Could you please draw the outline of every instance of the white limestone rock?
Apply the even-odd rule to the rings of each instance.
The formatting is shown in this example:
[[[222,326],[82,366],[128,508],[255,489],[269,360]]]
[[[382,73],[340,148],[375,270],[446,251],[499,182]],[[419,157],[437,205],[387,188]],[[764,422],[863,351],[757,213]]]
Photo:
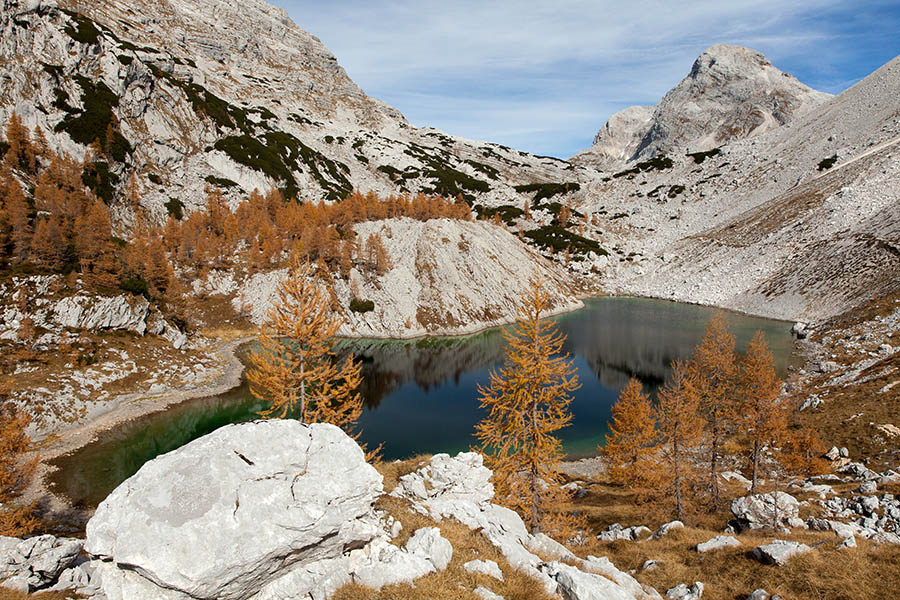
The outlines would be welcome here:
[[[425,527],[417,530],[405,545],[406,551],[412,554],[422,556],[431,562],[438,571],[444,571],[452,559],[453,549],[451,543],[441,536],[440,528],[434,527]]]
[[[778,540],[765,545],[756,547],[753,551],[754,556],[762,563],[780,566],[785,565],[790,558],[809,552],[811,548],[804,544],[792,541]]]
[[[494,578],[502,582],[504,578],[502,571],[497,563],[491,560],[471,560],[463,565],[463,567],[467,572],[486,575]]]
[[[703,594],[704,586],[702,582],[696,582],[689,587],[685,584],[680,584],[677,586],[668,590],[666,594],[666,600],[700,600]]]
[[[741,547],[741,542],[732,536],[722,535],[724,536],[717,536],[705,542],[698,544],[696,548],[697,552],[704,553],[725,548],[734,547]]]
[[[799,503],[795,497],[783,492],[772,492],[741,497],[732,501],[731,511],[741,528],[758,529],[776,528],[786,526],[790,519],[798,517]]]
[[[483,586],[479,585],[473,591],[474,594],[483,600],[504,600],[504,597],[499,595],[494,592]]]
[[[632,600],[636,597],[628,590],[602,575],[585,572],[573,566],[556,561],[541,566],[541,571],[557,582],[557,592],[564,598],[571,600]]]
[[[128,571],[103,573],[103,591],[112,598],[112,591],[151,586],[196,598],[245,599],[284,573],[292,565],[303,565],[340,557],[347,548],[361,547],[383,533],[372,505],[381,492],[382,478],[365,460],[361,448],[337,427],[324,424],[303,425],[295,421],[270,420],[227,426],[147,463],[102,502],[87,526],[86,550],[95,557],[126,567]]]
[[[678,529],[683,529],[684,525],[682,521],[676,520],[665,523],[660,526],[656,532],[651,536],[651,539],[659,539],[663,537],[672,531]]]
[[[0,579],[11,577],[19,578],[27,584],[30,590],[42,589],[54,582],[60,574],[74,562],[80,553],[84,544],[83,540],[71,538],[57,538],[52,535],[41,535],[22,540],[17,538],[0,536]]]
[[[53,320],[57,325],[77,329],[100,330],[124,330],[143,335],[147,327],[146,320],[149,314],[149,302],[142,296],[119,295],[111,297],[93,296],[72,296],[61,299],[53,308]]]

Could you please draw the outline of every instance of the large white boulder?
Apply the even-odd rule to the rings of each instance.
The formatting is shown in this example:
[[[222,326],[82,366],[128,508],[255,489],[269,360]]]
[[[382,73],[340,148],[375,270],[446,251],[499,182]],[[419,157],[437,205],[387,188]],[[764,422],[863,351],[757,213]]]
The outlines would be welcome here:
[[[768,493],[751,495],[738,498],[732,501],[731,510],[741,529],[774,529],[786,526],[789,522],[798,517],[799,503],[797,499],[790,495],[780,491]]]
[[[149,314],[149,302],[142,296],[119,295],[111,297],[91,296],[71,296],[62,299],[54,306],[52,320],[60,326],[76,329],[99,330],[103,329],[131,331],[140,335],[144,334],[147,328],[146,320]]]
[[[383,533],[372,505],[382,491],[382,477],[366,462],[361,448],[339,428],[325,424],[303,425],[296,421],[274,420],[227,426],[149,462],[105,499],[87,525],[86,551],[120,568],[103,571],[103,589],[109,597],[162,597],[230,600],[248,598],[292,568],[342,557],[350,549],[362,547]]]
[[[798,542],[781,540],[775,540],[770,543],[765,545],[756,547],[753,552],[754,556],[762,563],[783,566],[791,557],[809,552],[811,548],[804,544]]]

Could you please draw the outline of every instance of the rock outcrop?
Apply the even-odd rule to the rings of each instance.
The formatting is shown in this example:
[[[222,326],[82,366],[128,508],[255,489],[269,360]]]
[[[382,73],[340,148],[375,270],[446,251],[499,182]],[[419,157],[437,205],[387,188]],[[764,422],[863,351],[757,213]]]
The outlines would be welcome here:
[[[780,540],[774,540],[773,542],[755,548],[753,552],[754,556],[762,563],[780,566],[787,564],[788,560],[794,556],[805,554],[812,549],[808,546],[799,542]]]
[[[731,511],[735,518],[735,523],[739,529],[777,529],[789,526],[798,518],[799,503],[795,497],[783,492],[773,492],[740,497],[731,502]]]
[[[493,497],[493,487],[490,482],[491,471],[483,466],[481,455],[474,453],[461,453],[454,457],[444,454],[434,455],[429,462],[414,472],[401,477],[399,485],[390,495],[410,500],[414,509],[435,519],[453,518],[473,529],[478,529],[503,555],[513,568],[525,572],[539,581],[549,593],[559,593],[568,598],[588,600],[594,598],[614,598],[618,600],[648,600],[661,598],[655,590],[643,586],[629,575],[620,571],[606,558],[589,557],[582,561],[560,544],[543,534],[533,535],[528,533],[522,520],[515,512],[490,502]],[[557,558],[547,564],[537,555]]]

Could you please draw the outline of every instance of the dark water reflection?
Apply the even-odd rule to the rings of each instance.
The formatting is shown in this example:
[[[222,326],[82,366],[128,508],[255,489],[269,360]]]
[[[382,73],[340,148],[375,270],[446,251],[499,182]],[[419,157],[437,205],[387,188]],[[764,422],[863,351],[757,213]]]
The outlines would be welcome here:
[[[363,362],[365,410],[360,421],[362,440],[373,446],[383,442],[385,459],[401,458],[420,453],[453,452],[469,448],[473,426],[482,416],[477,401],[477,385],[488,381],[488,372],[502,364],[505,345],[499,330],[490,330],[473,336],[405,341],[362,340],[342,343],[342,350],[354,352]],[[592,454],[603,440],[611,405],[631,375],[639,377],[654,394],[668,376],[671,360],[688,357],[701,336],[713,309],[655,300],[622,298],[588,300],[586,309],[556,318],[561,330],[569,336],[564,350],[572,355],[582,384],[572,404],[573,424],[562,432],[566,450],[572,457]],[[78,505],[94,506],[146,461],[208,433],[225,424],[250,420],[264,407],[249,394],[246,383],[223,395],[190,401],[133,421],[105,434],[102,439],[54,462],[60,469],[50,478],[54,488]],[[731,314],[727,315],[741,351],[757,329],[763,329],[775,354],[777,366],[783,373],[793,347],[787,323]]]

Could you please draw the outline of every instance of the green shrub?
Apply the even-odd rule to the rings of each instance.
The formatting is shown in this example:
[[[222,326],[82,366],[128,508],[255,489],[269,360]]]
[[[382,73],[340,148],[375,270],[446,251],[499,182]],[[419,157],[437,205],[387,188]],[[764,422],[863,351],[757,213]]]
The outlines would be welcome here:
[[[162,180],[160,176],[158,174],[154,173],[149,173],[147,176],[148,180],[157,185],[161,185],[162,184]]]
[[[183,216],[183,203],[179,200],[175,198],[170,198],[170,200],[164,204],[169,215],[173,217],[178,221],[182,220]]]
[[[97,161],[85,166],[82,176],[82,181],[97,197],[101,199],[108,205],[112,202],[114,192],[119,180],[115,174],[110,172],[108,163],[103,161]]]
[[[523,214],[523,209],[510,205],[506,205],[490,208],[485,207],[482,205],[476,205],[474,208],[477,218],[489,220],[494,218],[494,216],[499,214],[501,219],[509,226],[513,226],[516,220]]]
[[[113,134],[108,151],[112,159],[122,163],[133,151],[131,144],[118,132],[117,121],[112,109],[118,107],[119,99],[103,82],[93,83],[84,76],[76,75],[75,79],[82,89],[81,99],[83,110],[73,109],[66,104],[68,96],[65,92],[57,93],[57,99],[54,105],[70,114],[54,127],[56,132],[66,131],[75,142],[87,146],[95,141],[100,141],[102,146],[106,145],[106,135],[109,125],[113,125]]]
[[[353,298],[350,302],[350,310],[354,312],[360,313],[364,313],[374,311],[375,306],[373,300],[364,300]]]
[[[139,277],[133,277],[122,280],[118,286],[124,291],[130,293],[135,296],[141,295],[149,298],[148,286],[146,281]]]
[[[585,254],[592,251],[599,255],[605,255],[609,253],[601,248],[598,242],[573,233],[560,226],[545,226],[525,232],[524,236],[530,240],[535,245],[545,248],[552,248],[555,253],[568,249],[571,254]]]
[[[216,187],[224,189],[239,186],[236,182],[226,178],[220,178],[210,175],[205,178],[206,182]]]
[[[706,151],[691,153],[687,153],[686,156],[691,157],[695,164],[702,164],[707,158],[711,158],[716,156],[720,154],[721,152],[720,148],[713,148],[713,149]]]
[[[75,23],[66,25],[63,30],[67,34],[74,40],[80,43],[91,45],[98,43],[101,32],[90,19],[83,15],[78,13],[66,11]]]
[[[654,170],[664,170],[674,167],[673,161],[663,153],[648,160],[635,164],[633,168],[616,173],[611,177],[618,178],[636,175],[642,172]]]
[[[561,183],[555,183],[547,182],[545,183],[537,183],[515,186],[514,190],[520,193],[534,193],[533,199],[536,205],[545,199],[549,199],[556,195],[572,193],[580,190],[580,184],[575,182]]]
[[[827,170],[833,167],[836,162],[837,162],[838,158],[837,154],[832,156],[824,159],[818,163],[817,168],[818,171],[822,171]]]

